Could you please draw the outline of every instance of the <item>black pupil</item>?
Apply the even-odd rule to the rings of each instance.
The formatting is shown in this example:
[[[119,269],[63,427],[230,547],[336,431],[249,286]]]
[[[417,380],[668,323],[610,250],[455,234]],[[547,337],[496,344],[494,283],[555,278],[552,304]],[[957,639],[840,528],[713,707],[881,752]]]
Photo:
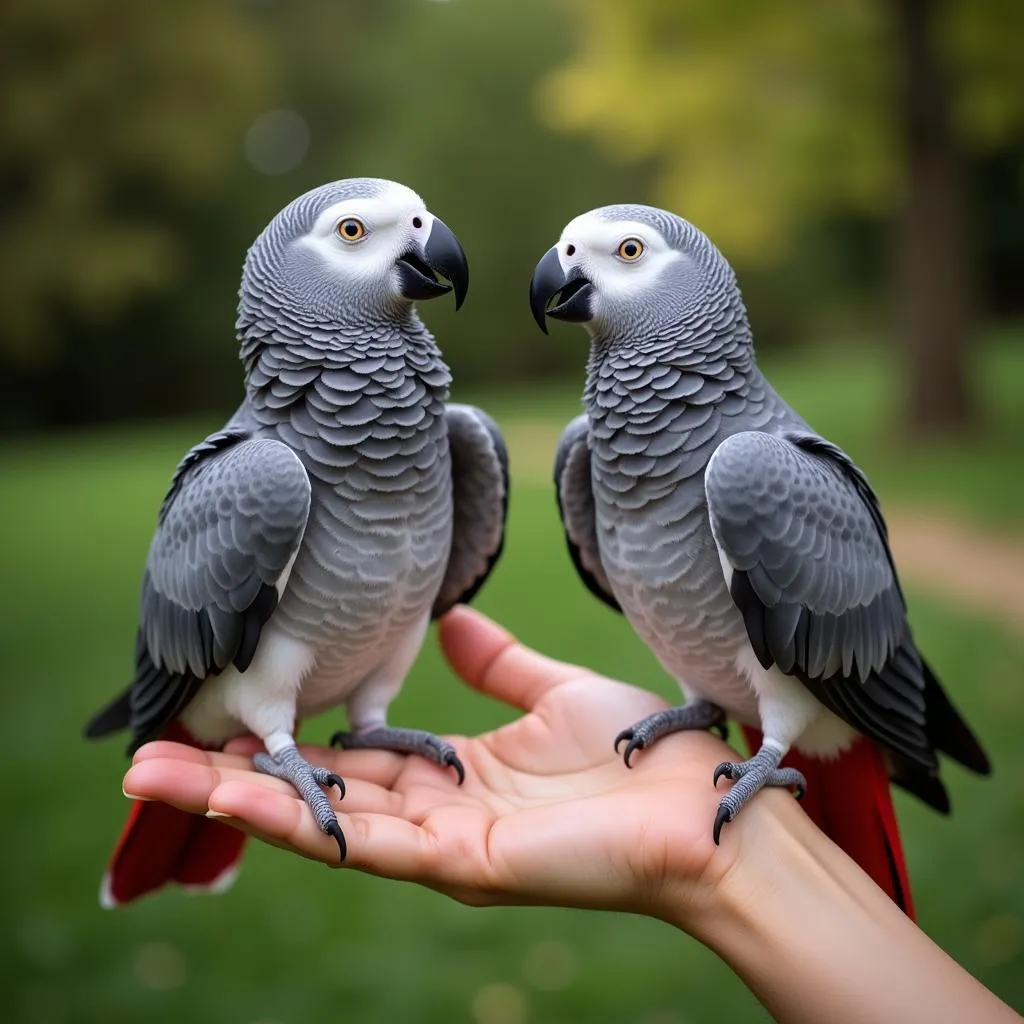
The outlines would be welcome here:
[[[413,218],[413,226],[418,229],[422,227],[422,222],[421,218],[417,216]]]
[[[359,230],[359,226],[353,221],[348,221],[344,226],[344,231],[347,236],[352,237],[358,234]]]
[[[630,242],[625,245],[624,250],[625,255],[630,258],[634,257],[637,253],[637,247],[635,243]]]

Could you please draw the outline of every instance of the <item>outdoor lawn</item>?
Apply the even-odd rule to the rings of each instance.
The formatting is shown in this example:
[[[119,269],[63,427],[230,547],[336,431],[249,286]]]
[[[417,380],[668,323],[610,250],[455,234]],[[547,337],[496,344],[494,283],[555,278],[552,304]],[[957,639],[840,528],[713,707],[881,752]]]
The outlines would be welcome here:
[[[414,887],[336,871],[252,843],[241,878],[226,896],[203,898],[168,892],[116,913],[99,909],[98,880],[127,808],[119,786],[125,763],[119,740],[88,746],[80,737],[86,717],[128,680],[139,576],[160,499],[179,455],[218,421],[121,428],[7,444],[0,458],[4,593],[0,640],[7,680],[0,738],[6,769],[0,944],[6,1019],[22,1022],[298,1024],[315,1021],[476,1021],[482,1024],[551,1024],[575,1020],[655,1024],[768,1020],[729,970],[705,949],[662,924],[624,916],[529,908],[473,910]],[[947,951],[1017,1008],[1024,1009],[1024,641],[906,580],[912,617],[920,644],[990,751],[996,774],[982,782],[947,764],[945,775],[956,807],[949,821],[897,795],[921,924]],[[890,506],[923,515],[949,511],[1008,545],[1023,545],[1024,346],[1012,337],[987,354],[981,369],[997,440],[908,454],[890,428],[896,384],[881,356],[851,349],[810,360],[796,355],[768,366],[778,388],[822,431],[849,449]],[[513,489],[506,554],[477,604],[536,647],[673,696],[674,688],[623,622],[581,587],[566,555],[548,478],[553,446],[562,424],[577,412],[580,383],[479,396],[499,419],[512,448]],[[478,732],[506,720],[511,713],[464,689],[444,666],[431,639],[391,714],[393,722],[452,732]],[[341,712],[311,722],[304,738],[323,740],[341,725]]]

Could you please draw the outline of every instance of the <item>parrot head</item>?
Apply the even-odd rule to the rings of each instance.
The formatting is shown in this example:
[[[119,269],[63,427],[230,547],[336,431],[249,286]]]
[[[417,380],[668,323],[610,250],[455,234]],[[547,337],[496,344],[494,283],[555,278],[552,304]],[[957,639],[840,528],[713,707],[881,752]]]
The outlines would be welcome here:
[[[541,330],[547,333],[546,317],[583,324],[593,338],[639,341],[646,337],[661,337],[674,327],[692,323],[728,302],[741,303],[732,268],[706,235],[687,221],[667,211],[643,205],[610,205],[582,214],[567,224],[558,243],[541,258],[534,272],[530,289],[531,311]]]
[[[422,199],[406,186],[382,179],[354,178],[328,183],[301,195],[281,210],[260,234],[247,253],[240,292],[240,319],[260,310],[263,316],[283,315],[306,325],[345,324],[364,326],[405,313],[413,302],[454,292],[457,309],[468,291],[469,273],[465,252],[455,234],[427,209]]]

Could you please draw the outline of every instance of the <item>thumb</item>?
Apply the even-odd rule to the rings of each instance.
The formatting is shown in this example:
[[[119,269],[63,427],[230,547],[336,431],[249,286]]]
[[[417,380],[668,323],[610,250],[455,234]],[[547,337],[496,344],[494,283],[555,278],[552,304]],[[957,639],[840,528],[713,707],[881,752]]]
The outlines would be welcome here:
[[[448,613],[439,623],[439,638],[444,655],[455,672],[472,688],[519,709],[530,712],[545,693],[561,683],[580,676],[585,670],[546,657],[519,643],[515,637],[486,616],[461,605]]]

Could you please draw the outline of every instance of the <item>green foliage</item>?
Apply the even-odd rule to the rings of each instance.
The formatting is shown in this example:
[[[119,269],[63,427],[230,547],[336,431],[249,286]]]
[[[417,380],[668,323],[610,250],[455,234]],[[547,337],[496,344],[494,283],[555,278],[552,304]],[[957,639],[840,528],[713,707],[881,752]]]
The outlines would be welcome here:
[[[13,0],[1,15],[0,107],[11,126],[0,161],[0,176],[15,185],[0,203],[0,240],[9,256],[0,284],[0,426],[134,417],[226,406],[238,395],[240,376],[232,324],[242,259],[249,244],[276,210],[304,190],[340,177],[367,175],[396,178],[415,188],[463,239],[474,273],[469,303],[456,319],[448,302],[423,306],[458,374],[497,379],[534,376],[576,364],[580,346],[551,346],[532,325],[524,297],[532,266],[574,212],[634,194],[639,186],[634,170],[608,167],[586,140],[550,133],[534,117],[531,94],[543,73],[569,53],[564,13],[546,0],[526,0],[509,6],[463,3],[251,0],[236,3],[130,4],[123,0],[98,0],[87,5]],[[261,117],[282,110],[309,130],[309,149],[289,162],[269,140],[272,175],[249,163],[248,136]]]
[[[256,29],[240,5],[181,0],[172,6],[112,0],[75,4],[59,0],[8,0],[0,11],[0,98],[4,127],[0,177],[6,184],[0,217],[6,258],[0,284],[4,321],[0,344],[23,361],[39,363],[58,350],[53,312],[58,304],[83,317],[109,319],[138,293],[171,286],[179,281],[184,249],[174,218],[175,207],[209,191],[230,166],[240,132],[265,100],[274,81],[275,63],[266,35]]]
[[[0,852],[1,942],[6,1018],[21,1024],[220,1022],[302,1024],[312,1020],[534,1022],[581,1020],[702,1024],[769,1019],[725,966],[699,945],[655,922],[617,915],[523,908],[474,911],[427,892],[305,862],[255,845],[232,892],[213,899],[167,893],[113,914],[98,909],[98,876],[127,808],[117,788],[124,765],[119,743],[84,745],[81,723],[128,677],[139,573],[164,487],[180,452],[217,421],[85,434],[6,447],[0,459],[6,596],[0,617],[0,640],[7,679],[0,743],[11,767],[4,785],[5,837]],[[993,754],[995,776],[981,781],[947,765],[956,813],[946,821],[900,795],[898,803],[922,924],[942,946],[1010,1003],[1024,1009],[1024,898],[1019,851],[1024,843],[1024,796],[1015,781],[1024,774],[1024,708],[1016,681],[1024,652],[1020,640],[911,591],[915,635]],[[672,696],[675,690],[623,621],[592,599],[575,578],[559,532],[548,477],[554,437],[578,406],[575,385],[525,393],[504,389],[492,406],[511,442],[514,483],[508,551],[478,603],[534,646]],[[1018,338],[986,363],[985,377],[1005,447],[976,449],[969,487],[962,484],[967,452],[938,448],[920,463],[897,451],[878,419],[886,404],[886,364],[872,353],[777,364],[773,381],[820,429],[851,445],[888,503],[955,504],[987,520],[993,501],[1019,523],[1024,497],[1019,482],[999,490],[1023,433],[1019,397],[1024,375]],[[392,713],[393,721],[446,731],[477,731],[507,720],[514,714],[459,686],[429,643]],[[323,742],[340,721],[335,714],[310,723],[309,737]]]
[[[895,122],[897,66],[891,38],[891,4],[886,0],[808,4],[799,0],[738,0],[717,4],[652,0],[623,4],[613,0],[569,0],[581,40],[570,63],[547,78],[540,95],[539,107],[553,125],[585,131],[599,140],[608,156],[627,162],[658,160],[657,199],[701,224],[731,254],[751,264],[776,262],[796,237],[795,228],[828,212],[849,211],[875,216],[889,213],[903,190],[901,131]],[[1021,90],[1017,44],[1024,28],[1024,6],[1011,0],[943,4],[937,35],[957,81],[956,110],[965,141],[989,149],[1009,139],[1024,126],[1024,94]]]
[[[648,0],[631,3],[434,3],[423,0],[259,0],[134,4],[121,0],[11,0],[0,9],[0,105],[5,133],[0,159],[0,242],[6,257],[0,281],[0,431],[229,409],[240,394],[240,375],[232,326],[240,268],[247,246],[274,212],[297,194],[327,180],[361,174],[391,176],[412,185],[464,240],[473,269],[469,301],[457,317],[446,301],[422,305],[460,382],[536,379],[578,369],[584,352],[582,334],[547,340],[529,319],[524,290],[536,260],[572,216],[594,206],[630,200],[664,202],[694,217],[736,262],[760,349],[877,329],[885,309],[880,297],[889,255],[872,216],[889,207],[898,184],[888,113],[889,63],[882,7],[849,0],[822,5],[735,0],[723,6]],[[960,124],[979,152],[1002,142],[1020,125],[1022,92],[1005,88],[1014,71],[1022,5],[1011,0],[947,6],[945,30],[967,87],[958,93]],[[1014,269],[1021,251],[1015,150],[1008,146],[998,173],[973,178],[974,198],[985,201],[977,232],[988,259],[980,274],[1000,292],[999,312],[1021,310]],[[289,157],[272,137],[253,156],[252,134],[277,112],[308,131],[309,143]]]

